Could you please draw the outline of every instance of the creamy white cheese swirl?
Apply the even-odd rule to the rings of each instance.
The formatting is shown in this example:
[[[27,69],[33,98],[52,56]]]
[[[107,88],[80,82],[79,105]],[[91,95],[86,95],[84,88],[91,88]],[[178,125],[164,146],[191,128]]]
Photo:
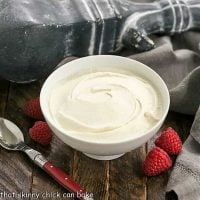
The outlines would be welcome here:
[[[129,74],[113,72],[96,72],[73,77],[73,78],[60,81],[53,89],[50,96],[49,105],[52,116],[57,125],[66,131],[70,131],[80,135],[97,135],[100,139],[100,135],[125,134],[127,133],[132,134],[140,133],[154,126],[156,122],[160,119],[161,104],[159,95],[154,87],[146,80],[133,74]]]

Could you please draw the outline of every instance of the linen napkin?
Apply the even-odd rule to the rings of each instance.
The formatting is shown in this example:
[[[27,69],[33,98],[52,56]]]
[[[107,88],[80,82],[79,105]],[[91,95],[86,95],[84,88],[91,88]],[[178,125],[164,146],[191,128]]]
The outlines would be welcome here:
[[[200,200],[200,107],[199,109],[200,101],[200,50],[199,52],[200,44],[200,33],[196,32],[189,32],[171,37],[164,36],[162,37],[156,37],[152,38],[156,44],[156,48],[150,51],[138,54],[134,54],[130,55],[130,52],[126,51],[121,54],[124,56],[128,56],[146,64],[159,73],[166,83],[170,91],[171,104],[170,109],[177,112],[188,114],[196,115],[195,119],[190,132],[190,135],[184,144],[182,152],[177,159],[169,180],[166,192],[174,194],[174,198],[170,194],[170,200],[174,199],[185,200]]]

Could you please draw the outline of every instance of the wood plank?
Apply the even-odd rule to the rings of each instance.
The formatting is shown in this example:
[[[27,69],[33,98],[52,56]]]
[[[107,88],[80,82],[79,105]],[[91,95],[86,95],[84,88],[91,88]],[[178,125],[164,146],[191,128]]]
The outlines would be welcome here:
[[[137,148],[137,149],[125,154],[124,156],[118,159],[110,161],[109,186],[109,199],[112,200],[116,200],[120,199],[127,200],[145,200],[146,198],[146,177],[143,176],[142,171],[142,167],[144,159],[146,154],[145,145],[141,146],[143,147]]]
[[[9,88],[9,82],[4,80],[0,79],[0,115],[3,116],[4,114],[5,109],[6,105],[8,92]]]
[[[164,130],[168,127],[170,126],[176,130],[180,134],[182,141],[185,141],[189,133],[189,131],[193,121],[193,116],[185,115],[172,112],[170,112],[167,117],[167,118],[158,135],[160,134],[162,130]],[[170,171],[167,172],[155,177],[148,178],[147,185],[147,199],[150,200],[155,200],[159,199],[160,200],[164,200],[165,198],[165,190],[168,180],[170,173]],[[154,144],[155,138],[158,136],[155,136],[148,144],[148,152],[154,146],[153,142]]]
[[[20,152],[8,151],[1,149],[1,166],[3,173],[3,186],[2,190],[8,193],[14,193],[15,195],[19,195],[23,192],[29,194],[32,183],[32,168],[33,164],[30,161],[27,156]],[[31,127],[32,121],[24,115],[21,108],[26,100],[30,95],[35,93],[38,83],[24,85],[11,83],[7,101],[7,104],[4,116],[15,123],[21,128],[23,132],[25,137],[25,141],[29,143],[30,141],[27,135],[28,127]],[[11,199],[21,199],[16,196]],[[29,199],[29,197],[25,197],[22,199]]]
[[[9,184],[9,180],[7,180],[4,178],[8,176],[8,170],[5,171],[5,168],[7,168],[7,161],[4,159],[7,155],[4,149],[0,148],[0,192],[9,192],[8,188]],[[0,80],[0,116],[3,117],[5,112],[6,105],[8,92],[9,88],[9,82],[2,80]],[[1,196],[1,198],[3,197],[5,196]]]
[[[68,196],[71,195],[70,193],[57,183],[48,175],[39,168],[36,166],[34,166],[33,175],[32,193],[39,193],[42,200],[43,199],[53,199],[57,200],[62,199],[68,199],[72,200],[74,198],[64,198],[65,196],[64,195]],[[67,174],[72,175],[72,166],[71,168],[73,161],[73,150],[61,141],[55,136],[54,135],[51,145],[47,147],[43,147],[43,148],[39,145],[35,145],[34,148],[39,151],[42,152],[45,157],[50,160],[57,166],[63,169]]]
[[[74,156],[73,175],[74,179],[87,189],[87,191],[93,194],[95,200],[107,200],[108,198],[108,176],[109,178],[108,171],[109,165],[108,161],[100,161],[92,159],[79,152],[76,151]]]
[[[8,99],[8,103],[6,111],[6,117],[16,123],[21,129],[23,131],[26,143],[31,147],[39,151],[52,160],[56,164],[60,167],[64,168],[67,171],[69,171],[70,161],[69,156],[67,156],[72,154],[63,152],[68,151],[69,147],[67,147],[55,137],[54,138],[51,145],[47,147],[43,147],[39,145],[32,141],[28,135],[28,129],[33,125],[35,120],[33,120],[24,115],[22,111],[22,107],[27,100],[37,97],[39,94],[41,86],[41,82],[34,82],[34,83],[22,85],[23,84],[11,84],[10,93]],[[6,165],[10,162],[12,166],[9,166],[7,170],[4,169],[5,171],[4,177],[6,181],[4,191],[6,187],[6,189],[11,192],[19,193],[21,191],[34,193],[38,192],[41,196],[45,191],[58,192],[62,191],[61,187],[57,184],[45,173],[38,167],[33,164],[26,155],[16,152],[9,152],[4,150],[3,160],[4,164],[2,167],[6,168]],[[11,184],[13,181],[10,180],[9,177],[14,177],[14,182],[15,183]],[[26,199],[33,199],[31,198],[23,198]],[[73,160],[73,153],[72,158]]]
[[[73,176],[74,151],[70,147],[65,144],[58,138],[54,135],[50,146],[44,147],[35,143],[31,145],[33,148],[41,152],[47,159],[52,161],[57,167],[59,167],[65,171],[68,175]],[[60,199],[71,199],[69,200],[75,199],[71,197],[67,197],[71,195],[69,191],[66,190],[52,179],[52,178],[36,166],[34,166],[33,169],[33,182],[31,190],[32,193],[38,193],[40,194],[40,198],[53,199],[55,200]],[[70,57],[65,59],[60,63],[59,63],[58,67],[74,59],[76,59],[72,57]]]
[[[40,91],[41,86],[41,82],[36,82],[29,84],[23,85],[15,84],[11,84],[10,91],[8,98],[8,104],[6,110],[6,117],[16,123],[22,130],[24,134],[26,143],[33,148],[43,153],[47,157],[51,159],[56,165],[63,168],[67,171],[71,170],[70,169],[70,156],[73,161],[73,155],[69,147],[68,147],[58,139],[54,137],[51,145],[47,147],[43,147],[39,145],[32,141],[28,135],[28,129],[33,125],[34,121],[23,114],[22,109],[24,102],[28,100],[38,96]],[[10,166],[5,170],[4,168],[4,177],[6,181],[4,185],[4,190],[8,192],[13,192],[18,194],[22,191],[27,193],[31,193],[33,194],[37,192],[41,195],[45,192],[52,192],[47,195],[54,195],[53,191],[54,192],[66,192],[66,190],[63,190],[60,185],[59,185],[45,173],[31,162],[28,157],[20,152],[10,152],[3,150],[4,153],[2,159],[4,164],[2,167]],[[9,177],[15,178],[12,182]],[[35,199],[33,198],[23,198],[26,199]],[[45,199],[52,199],[51,197]],[[61,199],[59,198],[52,198],[55,199]]]
[[[24,114],[22,109],[24,104],[26,101],[38,96],[39,95],[40,87],[41,84],[39,82],[35,82],[33,83],[25,84],[21,84],[11,83],[10,88],[6,110],[5,116],[9,119],[17,124],[24,134],[25,140],[26,143],[31,144],[31,141],[29,136],[28,135],[28,129],[33,125],[34,121],[34,120],[28,117]]]

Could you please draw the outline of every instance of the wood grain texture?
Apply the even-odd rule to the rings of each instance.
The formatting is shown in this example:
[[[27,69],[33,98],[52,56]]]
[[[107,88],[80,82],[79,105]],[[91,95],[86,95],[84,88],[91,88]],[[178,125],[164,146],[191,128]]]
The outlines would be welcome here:
[[[52,160],[57,166],[63,168],[68,174],[71,169],[71,157],[73,160],[73,154],[72,150],[68,147],[56,137],[54,137],[52,142],[50,146],[42,147],[44,146],[39,145],[32,141],[28,135],[28,129],[33,126],[35,120],[33,120],[23,114],[22,108],[25,102],[26,101],[36,97],[39,95],[42,83],[43,82],[37,82],[23,85],[13,84],[11,85],[10,92],[8,100],[7,112],[8,118],[14,122],[20,127],[23,132],[25,137],[25,142],[33,148],[39,151],[50,160]],[[59,199],[60,195],[63,195],[64,192],[69,192],[65,190],[44,172],[38,167],[33,164],[26,156],[21,154],[23,153],[18,153],[17,157],[21,157],[25,158],[25,161],[20,161],[20,158],[16,158],[17,163],[15,168],[18,168],[19,163],[24,164],[29,166],[29,175],[24,176],[29,178],[24,186],[23,191],[27,191],[33,193],[39,193],[41,199]],[[18,188],[21,189],[21,185],[18,185]],[[43,193],[46,193],[43,198]]]
[[[29,194],[32,182],[32,167],[33,165],[27,157],[20,152],[7,151],[1,148],[0,156],[1,158],[0,171],[2,176],[1,183],[2,185],[1,190],[8,193],[15,193],[15,195],[19,195],[23,192]],[[27,139],[27,129],[30,125],[30,121],[22,114],[21,108],[23,104],[26,99],[26,94],[30,91],[31,87],[30,85],[19,85],[10,83],[9,93],[7,96],[7,102],[5,110],[4,117],[16,123],[22,130],[26,139]],[[24,197],[23,199],[28,200],[30,197]],[[20,199],[16,196],[11,199]],[[10,199],[9,197],[4,199]]]
[[[127,200],[145,200],[146,198],[146,178],[143,176],[142,171],[142,165],[146,154],[145,150],[145,146],[144,146],[126,154],[122,157],[118,159],[110,161],[110,172],[109,179],[110,183],[109,188],[109,199],[116,200],[120,199]]]
[[[0,79],[0,115],[3,116],[4,114],[5,109],[7,100],[8,93],[9,89],[10,83],[6,81]]]
[[[6,170],[8,163],[8,159],[6,162],[4,159],[5,156],[10,155],[1,148],[0,149],[0,192],[9,191],[9,190],[8,186],[13,183],[9,183],[9,180],[7,180],[7,176],[9,175],[9,171],[7,170]],[[5,111],[7,98],[9,86],[9,83],[3,80],[0,80],[0,115],[3,116]]]
[[[68,198],[66,197],[72,194],[67,194],[70,192],[63,188],[57,183],[48,175],[39,168],[36,166],[34,166],[33,175],[33,181],[31,191],[33,193],[39,193],[41,199],[56,199],[54,200],[63,199],[68,199],[72,200],[74,198]],[[42,153],[49,160],[53,162],[56,166],[61,168],[68,174],[72,176],[73,155],[73,150],[61,141],[55,136],[54,135],[51,145],[43,148],[39,145],[33,147]]]
[[[108,177],[108,161],[102,161],[94,160],[88,157],[81,153],[76,151],[74,156],[73,175],[74,179],[87,189],[88,192],[93,193],[95,200],[103,200],[101,199],[107,200],[108,198],[108,186],[109,182]]]

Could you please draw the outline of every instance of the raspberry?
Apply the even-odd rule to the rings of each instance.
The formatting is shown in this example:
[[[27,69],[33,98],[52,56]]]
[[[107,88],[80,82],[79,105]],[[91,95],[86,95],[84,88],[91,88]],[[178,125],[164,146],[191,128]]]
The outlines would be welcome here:
[[[35,98],[26,102],[24,105],[23,110],[26,115],[33,118],[38,120],[42,120],[44,118],[41,110],[39,99],[39,97],[38,97],[36,98]]]
[[[37,121],[32,128],[29,129],[29,134],[32,139],[37,142],[43,145],[47,145],[50,144],[50,143],[52,139],[52,132],[46,122],[41,121]]]
[[[166,151],[169,155],[178,155],[180,152],[182,148],[182,143],[180,138],[176,131],[170,127],[168,128],[167,129],[167,130],[163,132],[159,138],[157,138],[155,142],[156,146],[160,147],[161,148]]]
[[[158,175],[163,172],[169,169],[172,165],[172,161],[168,154],[165,151],[158,147],[156,147],[150,151],[147,156],[144,162],[143,170],[145,175],[148,176],[154,176]]]

